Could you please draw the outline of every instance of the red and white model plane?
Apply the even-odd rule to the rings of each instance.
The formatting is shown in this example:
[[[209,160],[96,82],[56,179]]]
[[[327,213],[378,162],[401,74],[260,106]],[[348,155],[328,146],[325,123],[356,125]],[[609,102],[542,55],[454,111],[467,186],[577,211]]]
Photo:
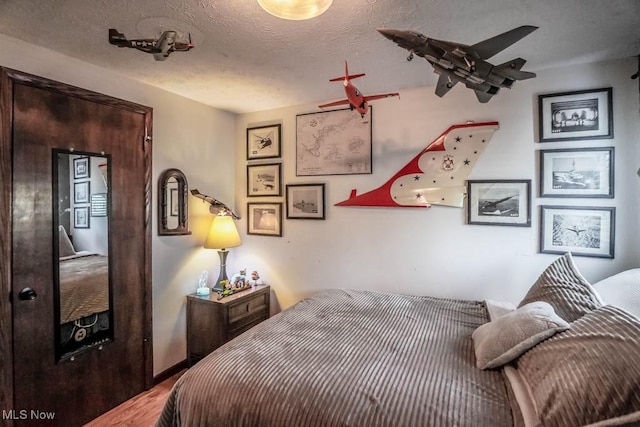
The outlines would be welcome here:
[[[399,97],[399,93],[389,93],[369,96],[365,96],[352,84],[350,80],[364,76],[364,73],[359,74],[349,75],[347,62],[345,60],[345,73],[344,77],[339,77],[328,80],[331,82],[343,81],[344,88],[347,99],[342,100],[320,105],[319,108],[324,108],[342,105],[349,105],[351,109],[358,111],[363,118],[368,111],[369,106],[367,102],[374,100],[395,96]]]

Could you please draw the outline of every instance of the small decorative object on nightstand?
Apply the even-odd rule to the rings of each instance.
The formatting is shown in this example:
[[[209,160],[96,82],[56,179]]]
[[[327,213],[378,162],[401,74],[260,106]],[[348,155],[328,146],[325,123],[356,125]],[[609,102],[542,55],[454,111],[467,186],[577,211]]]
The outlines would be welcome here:
[[[270,313],[270,285],[258,285],[253,288],[230,295],[220,300],[215,292],[208,296],[187,295],[187,354],[189,367],[220,346],[268,318]]]

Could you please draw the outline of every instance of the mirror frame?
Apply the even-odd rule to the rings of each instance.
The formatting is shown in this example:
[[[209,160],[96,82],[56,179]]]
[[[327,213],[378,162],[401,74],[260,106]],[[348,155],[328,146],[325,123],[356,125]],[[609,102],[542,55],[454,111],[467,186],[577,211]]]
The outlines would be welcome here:
[[[160,176],[158,180],[158,235],[172,236],[179,235],[190,235],[191,233],[188,228],[188,203],[187,199],[188,185],[186,177],[183,172],[178,169],[172,168],[164,171]],[[166,228],[168,219],[167,209],[169,202],[167,195],[168,182],[172,178],[176,179],[178,186],[178,226],[173,229]]]
[[[112,216],[112,196],[110,192],[111,184],[111,170],[112,158],[111,154],[55,148],[52,151],[52,189],[53,245],[52,249],[53,259],[53,280],[54,320],[55,328],[54,332],[55,342],[54,347],[55,359],[57,364],[69,361],[74,361],[76,356],[94,350],[102,350],[103,346],[109,344],[115,340],[114,313],[114,302],[112,256],[111,220]],[[76,155],[82,157],[106,159],[109,168],[107,172],[105,185],[107,189],[107,202],[106,206],[108,275],[107,279],[109,312],[108,316],[109,328],[105,334],[105,338],[97,340],[94,338],[78,348],[66,351],[61,344],[62,327],[60,323],[61,313],[61,306],[60,291],[61,285],[59,253],[60,200],[59,198],[60,184],[58,175],[60,155],[72,156]],[[70,211],[70,220],[73,224],[73,211]],[[73,198],[73,189],[68,197]],[[69,186],[75,182],[70,180]]]

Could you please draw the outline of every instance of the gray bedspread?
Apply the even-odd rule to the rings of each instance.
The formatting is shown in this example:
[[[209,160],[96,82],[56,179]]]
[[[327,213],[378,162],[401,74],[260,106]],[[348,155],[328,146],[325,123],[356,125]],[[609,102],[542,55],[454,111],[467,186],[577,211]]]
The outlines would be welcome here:
[[[158,420],[157,426],[511,426],[519,419],[519,414],[512,411],[509,387],[501,371],[480,371],[475,366],[474,348],[471,335],[475,328],[488,321],[486,308],[482,302],[452,300],[364,291],[334,289],[320,292],[262,323],[218,349],[186,372],[175,385]]]

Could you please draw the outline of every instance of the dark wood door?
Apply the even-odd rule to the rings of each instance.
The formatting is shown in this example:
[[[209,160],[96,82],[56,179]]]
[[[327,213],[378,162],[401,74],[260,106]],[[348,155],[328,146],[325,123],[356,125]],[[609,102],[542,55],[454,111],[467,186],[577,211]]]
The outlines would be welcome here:
[[[150,187],[151,150],[150,141],[151,109],[31,76],[9,72],[2,81],[12,93],[11,111],[2,111],[11,115],[12,180],[11,185],[11,280],[13,367],[13,418],[16,425],[43,425],[42,418],[54,413],[55,420],[44,425],[76,426],[88,421],[149,387],[152,381],[150,303]],[[53,177],[53,149],[61,149],[109,155],[111,180],[109,191],[110,205],[109,231],[113,340],[65,360],[56,360],[54,345],[54,256]],[[25,288],[31,288],[38,294],[35,299],[22,300],[18,294]]]

